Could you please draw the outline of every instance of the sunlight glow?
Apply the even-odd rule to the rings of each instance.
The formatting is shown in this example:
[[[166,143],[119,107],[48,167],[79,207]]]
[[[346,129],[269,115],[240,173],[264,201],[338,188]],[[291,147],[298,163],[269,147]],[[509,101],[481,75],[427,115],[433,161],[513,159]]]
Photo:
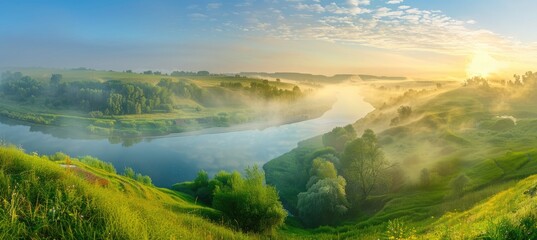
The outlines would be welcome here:
[[[495,59],[485,52],[478,52],[474,54],[474,55],[471,61],[468,65],[466,71],[468,77],[473,77],[477,76],[484,77],[488,77],[489,75],[498,71],[500,67],[500,63]]]

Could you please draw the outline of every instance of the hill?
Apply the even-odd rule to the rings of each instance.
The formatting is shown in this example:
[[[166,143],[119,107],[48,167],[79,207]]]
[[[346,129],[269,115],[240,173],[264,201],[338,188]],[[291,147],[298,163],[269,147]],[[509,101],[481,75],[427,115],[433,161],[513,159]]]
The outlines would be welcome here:
[[[284,72],[269,73],[261,72],[241,72],[240,75],[255,78],[282,79],[283,79],[301,82],[309,82],[316,83],[335,84],[340,83],[351,80],[373,81],[382,80],[399,81],[406,80],[406,77],[392,76],[384,76],[366,75],[344,74],[338,74],[331,76],[319,75],[302,73]]]
[[[439,232],[441,223],[455,212],[467,212],[464,219],[473,219],[481,215],[472,210],[490,199],[500,198],[497,194],[513,187],[520,180],[537,173],[537,133],[536,129],[537,117],[533,80],[535,75],[527,75],[524,87],[513,83],[489,82],[481,79],[468,81],[464,85],[436,86],[433,82],[429,88],[415,89],[400,82],[397,87],[375,86],[365,91],[366,98],[377,109],[352,125],[359,135],[366,129],[373,129],[377,134],[378,142],[386,158],[390,163],[390,167],[384,170],[372,193],[358,205],[351,206],[348,212],[329,227],[313,228],[300,234],[323,234],[314,236],[330,238],[341,237],[373,239],[386,235],[390,228],[402,225],[413,231],[412,235],[424,239],[447,239],[435,234]],[[292,234],[303,227],[297,205],[299,193],[306,192],[313,160],[321,158],[334,163],[339,173],[346,171],[338,166],[345,154],[333,148],[335,143],[329,143],[326,134],[300,143],[296,149],[265,164],[267,183],[279,188],[282,201],[296,218],[295,227],[288,232]],[[466,239],[464,232],[474,226],[468,225],[446,233],[448,239]],[[520,220],[517,215],[503,211],[489,217],[496,222],[500,219]],[[521,201],[524,196],[517,195],[510,201]],[[482,229],[485,219],[476,225],[476,229]],[[536,213],[534,208],[525,211],[530,215]],[[509,201],[504,193],[502,201]],[[472,231],[473,237],[477,238],[476,231]],[[524,191],[518,187],[517,192]]]
[[[65,161],[53,162],[47,156],[29,155],[14,147],[2,146],[0,150],[0,198],[2,203],[0,207],[0,239],[7,239],[186,239],[243,239],[258,238],[253,235],[246,235],[217,224],[221,217],[221,212],[195,204],[195,200],[183,194],[145,184],[100,168],[94,160],[92,166],[75,159]]]

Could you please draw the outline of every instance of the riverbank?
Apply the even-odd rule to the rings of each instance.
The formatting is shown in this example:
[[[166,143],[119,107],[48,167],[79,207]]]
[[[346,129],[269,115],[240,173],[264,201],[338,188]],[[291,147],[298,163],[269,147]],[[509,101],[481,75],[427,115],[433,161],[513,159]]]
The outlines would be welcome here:
[[[188,118],[173,118],[171,114],[163,119],[152,119],[150,115],[96,118],[72,115],[45,113],[10,105],[5,102],[0,104],[0,121],[9,124],[20,124],[29,126],[33,129],[59,137],[66,137],[78,139],[101,139],[105,138],[114,139],[123,139],[158,138],[176,134],[187,135],[218,133],[256,129],[262,129],[274,126],[299,122],[318,118],[331,109],[336,99],[323,99],[321,104],[316,105],[310,104],[303,109],[297,104],[293,104],[288,107],[290,108],[267,112],[256,112],[252,110],[246,110],[227,113],[219,113],[211,116]]]

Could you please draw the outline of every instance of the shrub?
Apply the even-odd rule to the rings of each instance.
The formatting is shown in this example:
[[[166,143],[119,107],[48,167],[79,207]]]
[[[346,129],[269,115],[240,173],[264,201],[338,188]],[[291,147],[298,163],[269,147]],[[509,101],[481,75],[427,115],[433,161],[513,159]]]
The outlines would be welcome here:
[[[213,206],[224,213],[230,223],[235,224],[242,230],[255,232],[270,233],[282,225],[287,214],[280,201],[276,189],[273,187],[264,185],[265,178],[263,173],[256,167],[246,169],[246,177],[243,179],[238,172],[234,172],[230,177],[231,186],[222,188],[218,187],[215,190],[213,202]]]
[[[85,156],[81,158],[80,157],[80,162],[84,163],[90,166],[104,170],[110,173],[116,173],[116,170],[112,164],[110,163],[105,162],[93,157],[89,156]]]

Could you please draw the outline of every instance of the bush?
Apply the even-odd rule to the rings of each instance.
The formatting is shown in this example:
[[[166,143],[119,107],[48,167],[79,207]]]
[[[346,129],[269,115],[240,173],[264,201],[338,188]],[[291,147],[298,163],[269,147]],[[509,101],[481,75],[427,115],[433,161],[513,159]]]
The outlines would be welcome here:
[[[93,112],[89,112],[89,116],[92,118],[101,118],[105,115],[100,111],[91,111]]]
[[[230,178],[231,187],[216,187],[214,194],[213,207],[223,212],[231,224],[236,224],[241,230],[246,231],[270,233],[282,225],[287,214],[280,201],[276,189],[273,187],[264,185],[265,178],[263,173],[256,167],[246,169],[246,178],[243,179],[238,172],[234,172]]]
[[[486,232],[477,239],[489,240],[502,239],[537,239],[537,219],[535,215],[529,215],[524,217],[517,223],[513,223],[512,221],[505,219],[500,220],[497,224],[490,224]]]
[[[89,156],[85,156],[80,159],[80,162],[84,163],[90,166],[104,170],[110,173],[116,173],[116,169],[114,167],[111,163],[105,162],[93,157]]]
[[[68,157],[69,156],[62,152],[57,152],[54,154],[49,156],[48,158],[53,161],[62,161],[67,159]]]

